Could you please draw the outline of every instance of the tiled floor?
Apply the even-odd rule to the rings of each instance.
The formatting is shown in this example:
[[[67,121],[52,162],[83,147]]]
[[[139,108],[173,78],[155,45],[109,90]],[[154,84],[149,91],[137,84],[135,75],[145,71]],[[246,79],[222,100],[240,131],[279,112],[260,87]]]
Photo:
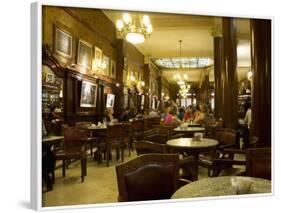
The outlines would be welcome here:
[[[89,204],[108,203],[112,203],[117,202],[117,198],[118,192],[116,176],[115,171],[115,165],[121,162],[116,162],[113,155],[113,161],[111,161],[110,166],[106,168],[106,163],[104,160],[102,164],[98,164],[89,157],[87,163],[87,175],[83,184],[81,181],[81,177],[80,162],[76,162],[72,163],[66,171],[66,177],[62,178],[61,172],[61,168],[56,169],[56,177],[54,187],[52,191],[46,192],[43,193],[43,207],[54,206],[68,205]],[[203,168],[199,168],[199,179],[207,177],[207,170]],[[125,153],[125,161],[129,159],[127,150]],[[136,156],[136,153],[132,152],[131,158]]]

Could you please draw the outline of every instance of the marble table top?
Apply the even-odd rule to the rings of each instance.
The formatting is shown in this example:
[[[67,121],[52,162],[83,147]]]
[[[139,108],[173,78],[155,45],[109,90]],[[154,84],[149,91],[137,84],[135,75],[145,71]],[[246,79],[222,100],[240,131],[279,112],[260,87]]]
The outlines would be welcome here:
[[[202,179],[191,183],[184,186],[179,189],[173,194],[172,199],[201,197],[218,196],[234,195],[243,194],[248,194],[267,193],[271,193],[271,181],[269,180],[258,178],[249,177],[229,176],[220,176],[222,177],[206,178]]]
[[[214,147],[218,145],[218,141],[214,139],[204,138],[203,138],[199,141],[194,141],[194,139],[192,138],[178,138],[176,139],[168,140],[166,144],[169,146],[177,148],[191,148],[189,149],[203,148]]]

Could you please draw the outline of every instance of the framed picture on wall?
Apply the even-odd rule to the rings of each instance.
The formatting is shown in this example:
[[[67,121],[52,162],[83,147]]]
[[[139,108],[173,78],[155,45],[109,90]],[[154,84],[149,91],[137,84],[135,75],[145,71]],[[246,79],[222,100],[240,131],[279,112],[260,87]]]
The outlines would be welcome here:
[[[107,94],[106,104],[106,108],[114,107],[114,105],[115,95],[113,94]]]
[[[127,70],[123,70],[123,83],[126,84],[127,82]]]
[[[50,73],[46,73],[46,82],[49,83],[54,83],[54,74]]]
[[[81,92],[80,106],[83,107],[96,107],[97,88],[97,85],[93,83],[86,81],[82,81]]]
[[[82,66],[88,69],[91,69],[92,61],[92,47],[89,43],[82,40],[79,40],[78,43],[77,63],[77,64]]]
[[[102,57],[102,50],[99,48],[95,46],[95,55],[94,59],[95,67],[95,71],[99,73],[103,71],[102,68],[102,61],[103,63],[102,59],[103,55]]]
[[[103,56],[102,62],[103,61],[102,63],[103,67],[103,74],[106,76],[110,76],[110,60],[108,56],[104,55]]]
[[[116,62],[113,60],[111,60],[110,66],[111,64],[110,69],[110,77],[114,79],[116,78]]]
[[[69,58],[73,57],[72,56],[72,36],[68,33],[65,31],[61,29],[56,26],[53,28],[55,29],[54,38],[54,49],[55,53],[59,54],[59,55]]]

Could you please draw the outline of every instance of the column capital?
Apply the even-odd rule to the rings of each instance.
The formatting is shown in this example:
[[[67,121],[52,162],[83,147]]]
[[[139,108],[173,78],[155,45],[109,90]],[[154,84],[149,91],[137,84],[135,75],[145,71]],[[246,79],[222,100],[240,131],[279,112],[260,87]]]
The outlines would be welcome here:
[[[222,37],[222,18],[216,17],[213,20],[213,26],[211,28],[210,32],[212,37]]]

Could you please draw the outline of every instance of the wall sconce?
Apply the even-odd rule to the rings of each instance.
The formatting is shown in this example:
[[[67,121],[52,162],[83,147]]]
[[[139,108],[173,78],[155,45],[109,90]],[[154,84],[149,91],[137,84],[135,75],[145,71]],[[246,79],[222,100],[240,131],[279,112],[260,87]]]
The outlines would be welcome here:
[[[60,98],[63,98],[63,90],[61,88],[59,95]]]
[[[247,74],[247,76],[248,80],[252,80],[252,77],[253,73],[250,69]]]
[[[133,82],[135,82],[135,78],[132,74],[130,77],[130,80]]]

